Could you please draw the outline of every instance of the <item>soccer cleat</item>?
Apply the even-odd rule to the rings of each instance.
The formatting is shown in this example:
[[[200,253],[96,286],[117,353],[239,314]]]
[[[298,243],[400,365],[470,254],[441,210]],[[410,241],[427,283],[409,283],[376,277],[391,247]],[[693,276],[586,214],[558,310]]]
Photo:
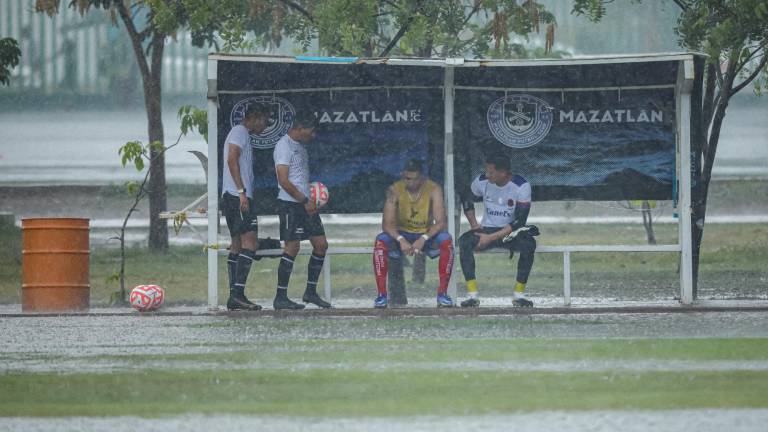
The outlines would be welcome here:
[[[374,302],[374,308],[381,308],[379,309],[387,308],[388,304],[388,299],[386,294],[382,294],[378,295]]]
[[[260,305],[253,303],[249,300],[243,295],[231,294],[227,302],[227,310],[248,310],[255,311],[263,309]]]
[[[314,304],[319,307],[324,309],[332,307],[331,304],[325,301],[316,293],[311,293],[305,292],[301,300],[305,303],[310,303]]]
[[[479,299],[477,298],[468,298],[467,300],[463,301],[460,303],[461,307],[479,307],[480,303]]]
[[[513,306],[518,307],[533,307],[533,302],[525,298],[521,297],[519,298],[515,298],[513,301]]]
[[[300,310],[305,308],[305,305],[300,304],[294,302],[287,298],[276,298],[273,302],[273,306],[275,310]]]
[[[444,294],[439,294],[437,297],[437,306],[438,308],[443,307],[454,307],[454,303],[452,299],[447,294],[443,293]]]

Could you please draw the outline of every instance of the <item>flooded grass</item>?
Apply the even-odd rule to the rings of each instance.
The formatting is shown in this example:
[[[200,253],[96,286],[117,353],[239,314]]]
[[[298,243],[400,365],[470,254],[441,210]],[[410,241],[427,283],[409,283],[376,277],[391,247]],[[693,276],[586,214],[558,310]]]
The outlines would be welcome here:
[[[639,424],[658,431],[686,417],[688,426],[703,414],[717,425],[741,413],[751,419],[768,417],[768,315],[762,312],[723,313],[563,315],[406,318],[292,318],[208,316],[81,316],[0,318],[0,430],[132,430],[171,430],[479,430],[508,430],[511,424],[529,425],[528,430],[543,430],[569,418],[571,429],[614,430],[609,424],[628,430]],[[743,421],[726,430],[757,430],[755,421]],[[665,413],[672,408],[680,414],[672,420]],[[702,426],[698,431],[716,431],[720,429]],[[542,413],[534,419],[525,417],[526,413]]]
[[[150,417],[186,413],[225,413],[312,416],[409,416],[423,414],[499,414],[538,410],[587,410],[691,408],[766,408],[768,403],[764,396],[768,386],[768,371],[707,371],[641,372],[635,371],[551,372],[494,370],[470,370],[448,374],[438,368],[432,372],[405,369],[396,371],[306,369],[302,370],[265,369],[181,371],[153,370],[95,374],[7,374],[0,377],[4,391],[0,397],[0,415],[7,416],[114,416],[127,414]]]

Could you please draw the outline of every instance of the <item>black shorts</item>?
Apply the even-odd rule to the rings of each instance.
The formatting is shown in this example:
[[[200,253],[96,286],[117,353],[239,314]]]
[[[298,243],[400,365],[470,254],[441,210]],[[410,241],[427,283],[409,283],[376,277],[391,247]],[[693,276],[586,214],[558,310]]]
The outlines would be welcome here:
[[[310,216],[305,209],[303,204],[288,201],[278,200],[279,205],[280,233],[280,238],[282,241],[301,240],[305,240],[311,237],[321,236],[325,235],[324,228],[318,212]]]
[[[224,193],[221,200],[222,204],[222,211],[225,217],[228,228],[232,237],[238,236],[247,232],[253,232],[258,236],[258,221],[255,207],[252,199],[248,198],[249,208],[248,212],[244,213],[240,211],[240,203],[239,196],[235,196],[228,193]]]
[[[490,243],[484,250],[496,248],[501,248],[510,250],[520,252],[524,249],[531,247],[531,242],[533,242],[533,250],[535,250],[536,243],[534,238],[526,232],[525,233],[519,234],[509,242],[503,242],[503,237]],[[469,236],[469,233],[473,233],[492,234],[504,228],[502,227],[483,227],[477,230],[469,231],[464,235]],[[473,251],[479,241],[479,237],[475,235],[469,237],[473,243],[471,248]]]

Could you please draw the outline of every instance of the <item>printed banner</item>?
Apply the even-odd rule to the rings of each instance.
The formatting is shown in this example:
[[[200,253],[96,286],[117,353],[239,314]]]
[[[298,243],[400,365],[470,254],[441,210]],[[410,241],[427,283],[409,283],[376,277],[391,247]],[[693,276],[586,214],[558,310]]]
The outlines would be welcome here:
[[[399,178],[404,163],[407,159],[416,158],[427,162],[432,177],[441,182],[443,177],[442,162],[442,100],[440,90],[401,90],[357,89],[359,90],[309,91],[271,95],[224,95],[220,96],[219,125],[220,153],[227,134],[232,126],[241,122],[246,105],[257,102],[267,104],[273,109],[268,128],[260,134],[251,136],[254,162],[256,201],[259,214],[275,214],[277,187],[272,151],[277,141],[288,132],[295,114],[301,110],[308,110],[315,114],[320,124],[314,141],[306,145],[310,161],[310,181],[321,181],[329,188],[330,200],[324,211],[334,213],[361,213],[382,211],[387,186]]]
[[[467,187],[473,176],[482,171],[484,154],[500,150],[511,157],[513,173],[522,175],[533,185],[535,200],[585,199],[598,200],[648,199],[671,199],[675,172],[675,101],[673,88],[656,89],[606,90],[511,92],[465,89],[456,91],[457,191]]]

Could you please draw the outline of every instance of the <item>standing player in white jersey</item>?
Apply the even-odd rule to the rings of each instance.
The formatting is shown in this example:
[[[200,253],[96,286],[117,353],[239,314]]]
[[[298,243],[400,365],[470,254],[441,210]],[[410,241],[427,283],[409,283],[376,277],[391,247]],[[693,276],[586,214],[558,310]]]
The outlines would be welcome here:
[[[468,299],[460,303],[462,307],[477,307],[480,303],[477,287],[474,252],[492,248],[504,248],[519,252],[519,257],[513,304],[519,307],[530,307],[534,304],[524,297],[524,289],[533,264],[536,242],[532,234],[537,234],[537,229],[529,229],[525,226],[531,205],[531,186],[523,177],[510,173],[510,159],[502,153],[494,153],[485,158],[485,174],[474,179],[471,185],[471,194],[483,200],[485,208],[481,226],[475,216],[473,200],[465,198],[463,202],[463,209],[472,229],[459,237],[460,262],[467,285]]]
[[[317,293],[316,288],[328,245],[323,226],[315,202],[309,200],[309,162],[306,147],[314,138],[318,121],[312,112],[300,112],[294,117],[291,129],[276,144],[273,155],[279,189],[278,197],[280,226],[280,237],[285,243],[283,253],[278,268],[277,292],[273,303],[274,309],[303,309],[304,305],[293,302],[287,297],[287,290],[295,259],[300,249],[300,240],[309,239],[313,249],[308,266],[307,286],[302,299],[304,303],[312,303],[322,308],[331,308],[330,304],[322,299]]]
[[[266,128],[270,114],[269,108],[261,104],[250,104],[246,108],[244,117],[241,124],[234,126],[226,137],[223,154],[222,194],[221,198],[222,208],[231,237],[230,251],[227,263],[228,269],[230,294],[227,304],[228,310],[258,310],[262,307],[249,301],[244,293],[245,286],[252,262],[255,258],[255,252],[257,248],[258,223],[255,206],[253,202],[254,176],[250,133],[259,134]]]

